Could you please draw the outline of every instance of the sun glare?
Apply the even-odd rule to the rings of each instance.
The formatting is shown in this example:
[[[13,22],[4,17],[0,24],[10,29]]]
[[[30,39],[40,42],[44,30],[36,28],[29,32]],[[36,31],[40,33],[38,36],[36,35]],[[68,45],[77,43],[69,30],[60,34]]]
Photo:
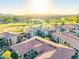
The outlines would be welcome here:
[[[42,14],[47,13],[48,13],[48,12],[50,8],[50,0],[30,0],[30,7],[31,13],[39,14],[44,13]]]

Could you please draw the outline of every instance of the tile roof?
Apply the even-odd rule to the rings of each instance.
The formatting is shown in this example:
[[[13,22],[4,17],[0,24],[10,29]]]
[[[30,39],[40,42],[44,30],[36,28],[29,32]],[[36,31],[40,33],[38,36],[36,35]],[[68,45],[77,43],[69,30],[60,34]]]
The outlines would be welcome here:
[[[79,45],[78,47],[79,43],[79,38],[75,36],[72,36],[72,34],[65,33],[57,32],[52,34],[58,37],[62,40],[67,42],[73,47],[79,49]]]
[[[23,54],[30,50],[30,49],[34,49],[39,52],[40,54],[36,57],[39,59],[42,58],[40,59],[49,58],[51,59],[52,58],[56,59],[57,55],[58,54],[63,53],[65,57],[66,55],[67,57],[67,59],[68,59],[74,54],[74,50],[71,48],[60,45],[50,41],[44,39],[36,36],[28,40],[18,44],[11,46],[12,49],[17,50],[19,54]],[[58,59],[60,57],[63,55],[58,55]],[[65,53],[68,52],[70,53]],[[40,52],[41,52],[42,53],[40,53]],[[50,56],[47,56],[48,55]],[[70,57],[69,58],[69,56],[70,56]],[[40,58],[38,58],[38,57],[39,57]],[[62,58],[62,59],[63,59],[64,58]],[[61,58],[60,58],[60,59],[61,59]]]

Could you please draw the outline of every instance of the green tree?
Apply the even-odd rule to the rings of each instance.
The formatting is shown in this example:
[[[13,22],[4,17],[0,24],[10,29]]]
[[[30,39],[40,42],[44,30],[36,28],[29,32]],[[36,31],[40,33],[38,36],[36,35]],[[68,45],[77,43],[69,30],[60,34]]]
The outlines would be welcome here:
[[[0,56],[0,59],[6,59],[2,56]]]
[[[13,51],[11,55],[12,59],[19,59],[18,56],[19,55],[15,52],[17,51]]]
[[[5,18],[4,22],[5,21],[7,23],[11,23],[15,20],[12,19],[14,18],[9,17]]]
[[[78,21],[78,20],[77,16],[73,16],[69,17],[70,24],[71,23],[74,24],[72,23],[77,23]]]

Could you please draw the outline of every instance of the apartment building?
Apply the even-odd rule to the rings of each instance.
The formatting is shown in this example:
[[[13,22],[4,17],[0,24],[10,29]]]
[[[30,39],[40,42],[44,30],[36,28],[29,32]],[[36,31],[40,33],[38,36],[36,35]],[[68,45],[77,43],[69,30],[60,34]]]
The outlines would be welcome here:
[[[71,33],[69,32],[61,33],[63,32],[54,32],[56,33],[52,33],[52,37],[56,40],[63,41],[69,43],[71,47],[75,48],[79,50],[79,45],[78,47],[79,43],[79,38]]]
[[[7,39],[5,40],[8,41],[9,45],[11,45],[16,44],[17,40],[17,36],[19,36],[17,34],[6,32],[2,32],[4,33],[0,33],[0,36]]]
[[[37,36],[36,36],[32,38],[31,39],[18,44],[11,46],[12,49],[16,51],[17,51],[18,55],[19,55],[19,59],[69,59],[73,56],[71,55],[74,55],[75,51],[73,48],[68,48],[70,47],[63,46],[59,44],[57,44],[53,42],[46,40]]]

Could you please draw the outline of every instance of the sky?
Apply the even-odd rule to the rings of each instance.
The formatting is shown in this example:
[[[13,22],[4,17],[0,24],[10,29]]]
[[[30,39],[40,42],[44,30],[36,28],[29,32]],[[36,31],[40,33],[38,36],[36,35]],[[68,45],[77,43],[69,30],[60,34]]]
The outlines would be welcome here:
[[[0,0],[0,13],[9,14],[21,15],[28,14],[78,14],[79,12],[79,0]]]

